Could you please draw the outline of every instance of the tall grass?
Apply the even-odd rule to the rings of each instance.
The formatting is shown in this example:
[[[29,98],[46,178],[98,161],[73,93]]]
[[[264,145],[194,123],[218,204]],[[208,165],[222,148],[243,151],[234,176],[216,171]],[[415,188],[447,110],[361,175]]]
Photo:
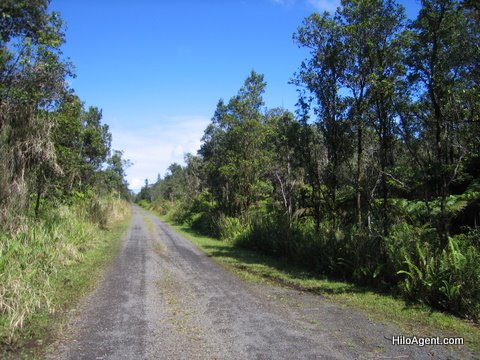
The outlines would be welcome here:
[[[0,237],[0,342],[6,345],[15,344],[19,330],[39,311],[55,312],[55,307],[52,300],[54,290],[50,283],[61,269],[82,262],[85,252],[98,246],[104,240],[102,235],[104,230],[127,215],[129,208],[125,202],[111,197],[99,198],[95,196],[78,199],[71,205],[50,206],[44,211],[39,219],[25,218],[21,226],[13,233],[1,232]]]

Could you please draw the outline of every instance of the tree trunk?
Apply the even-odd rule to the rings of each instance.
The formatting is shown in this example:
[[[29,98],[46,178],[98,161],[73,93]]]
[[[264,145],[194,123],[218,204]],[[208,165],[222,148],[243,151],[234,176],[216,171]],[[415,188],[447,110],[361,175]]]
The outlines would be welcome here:
[[[361,204],[362,198],[361,194],[362,190],[363,172],[362,170],[363,166],[363,129],[360,120],[358,120],[357,127],[357,165],[356,188],[356,221],[359,228],[363,227],[362,226],[362,208]]]

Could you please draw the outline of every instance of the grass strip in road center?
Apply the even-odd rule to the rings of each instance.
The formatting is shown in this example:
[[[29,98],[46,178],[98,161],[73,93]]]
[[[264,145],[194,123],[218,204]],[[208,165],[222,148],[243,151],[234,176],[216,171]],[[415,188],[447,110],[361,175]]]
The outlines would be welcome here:
[[[149,232],[150,235],[153,241],[153,247],[155,251],[158,255],[162,256],[166,254],[166,249],[164,245],[162,244],[161,239],[158,233],[155,225],[149,216],[146,213],[142,215],[142,219],[145,223]]]

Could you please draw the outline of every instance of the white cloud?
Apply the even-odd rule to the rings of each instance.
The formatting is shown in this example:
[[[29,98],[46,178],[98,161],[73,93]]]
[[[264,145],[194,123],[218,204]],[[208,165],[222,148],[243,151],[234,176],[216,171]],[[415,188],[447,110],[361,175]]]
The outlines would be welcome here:
[[[338,6],[340,6],[340,0],[307,0],[307,2],[317,10],[320,11],[327,11],[331,13],[334,13]]]
[[[144,180],[137,178],[131,178],[129,182],[129,187],[132,189],[138,190],[139,189],[144,185]]]
[[[128,181],[132,190],[138,191],[144,184],[145,178],[151,183],[156,181],[158,174],[163,175],[170,164],[174,162],[183,163],[184,154],[189,152],[195,154],[201,144],[200,140],[206,127],[211,119],[201,116],[177,116],[179,117],[162,118],[157,123],[133,129],[117,128],[112,128],[113,140],[113,148],[123,150],[125,159],[128,159],[134,164],[126,170]]]

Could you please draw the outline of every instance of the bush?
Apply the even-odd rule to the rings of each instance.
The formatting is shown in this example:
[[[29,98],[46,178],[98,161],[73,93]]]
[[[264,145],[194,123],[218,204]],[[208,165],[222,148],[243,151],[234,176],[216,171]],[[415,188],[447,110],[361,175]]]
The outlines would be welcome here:
[[[172,206],[168,213],[168,217],[173,221],[176,223],[181,224],[188,223],[191,218],[191,212],[189,204],[186,202],[177,202],[172,205]]]
[[[250,224],[236,230],[235,243],[239,246],[279,257],[289,259],[307,268],[318,270],[326,268],[324,252],[325,248],[323,243],[315,232],[313,222],[302,223],[298,222],[290,222],[289,218],[284,214],[280,213],[271,213],[269,214],[258,214],[251,218]]]
[[[217,227],[219,231],[220,239],[231,242],[236,242],[244,236],[244,234],[248,233],[248,225],[243,225],[240,219],[233,217],[229,217],[221,215],[217,220]]]
[[[195,230],[204,235],[215,237],[217,238],[221,236],[220,234],[219,221],[219,212],[217,208],[215,203],[214,203],[204,196],[200,196],[192,201],[190,207],[190,212],[189,225]]]
[[[148,200],[143,199],[139,201],[138,202],[137,204],[141,207],[147,209],[153,207],[154,204],[152,202],[152,204],[147,201]]]
[[[178,224],[188,224],[193,229],[202,234],[218,238],[222,237],[221,230],[224,225],[219,217],[219,212],[215,204],[202,195],[192,200],[191,199],[174,202],[169,202],[160,200],[156,201],[148,206],[146,207],[155,211],[161,215],[166,215],[169,219]]]
[[[399,226],[390,238],[389,258],[399,276],[398,286],[402,295],[411,301],[422,302],[434,307],[442,309],[460,316],[469,318],[477,321],[480,317],[480,252],[474,244],[478,241],[478,230],[474,230],[468,233],[449,238],[447,248],[440,250],[431,244],[436,242],[428,240],[436,234],[430,229],[420,229],[404,224],[399,232]]]
[[[218,214],[213,210],[207,210],[197,213],[193,214],[191,217],[190,224],[192,228],[201,234],[214,237],[220,237],[220,232],[218,224]]]
[[[478,248],[480,230],[473,230],[465,234],[450,238],[447,249],[439,250],[436,230],[427,226],[421,227],[400,223],[393,227],[389,236],[385,238],[365,231],[359,231],[355,226],[345,231],[327,221],[322,222],[317,232],[312,221],[297,221],[290,223],[284,214],[266,213],[252,217],[249,224],[243,225],[238,218],[221,217],[222,238],[234,242],[237,246],[288,259],[306,268],[337,277],[352,280],[358,284],[371,285],[382,288],[390,288],[396,286],[405,298],[412,301],[420,301],[437,308],[478,321],[480,314],[480,252]]]

